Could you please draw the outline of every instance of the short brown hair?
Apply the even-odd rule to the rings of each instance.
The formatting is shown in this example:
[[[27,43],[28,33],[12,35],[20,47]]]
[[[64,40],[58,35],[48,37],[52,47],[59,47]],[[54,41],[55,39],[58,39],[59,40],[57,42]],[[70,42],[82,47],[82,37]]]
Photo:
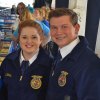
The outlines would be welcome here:
[[[72,10],[67,8],[56,8],[55,10],[51,10],[48,17],[48,18],[50,22],[51,18],[56,17],[66,16],[70,16],[71,21],[73,25],[76,25],[78,22],[78,17],[76,13]]]
[[[40,25],[36,22],[32,20],[24,20],[26,21],[22,21],[19,25],[18,30],[18,41],[21,34],[22,29],[26,27],[32,27],[37,29],[38,33],[40,36],[41,37],[43,38],[44,36],[43,31]]]

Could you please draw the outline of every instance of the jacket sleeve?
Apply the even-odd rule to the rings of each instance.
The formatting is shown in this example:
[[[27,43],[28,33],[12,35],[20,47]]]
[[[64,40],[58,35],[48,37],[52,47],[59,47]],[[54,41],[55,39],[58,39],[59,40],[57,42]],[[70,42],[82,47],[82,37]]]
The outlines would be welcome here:
[[[76,89],[78,97],[78,100],[100,100],[100,63],[96,64],[98,63],[92,64],[94,63],[90,64],[92,66],[88,68],[84,68],[86,69],[84,71],[80,73],[81,74],[77,76],[79,76],[77,85]]]
[[[7,92],[6,87],[4,83],[4,72],[3,68],[5,67],[5,61],[3,61],[0,67],[0,100],[7,100]]]

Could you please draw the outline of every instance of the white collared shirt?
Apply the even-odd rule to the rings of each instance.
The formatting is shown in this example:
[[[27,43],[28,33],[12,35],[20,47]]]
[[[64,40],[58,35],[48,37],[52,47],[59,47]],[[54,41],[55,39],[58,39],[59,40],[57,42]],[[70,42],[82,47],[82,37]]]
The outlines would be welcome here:
[[[80,42],[79,37],[76,38],[76,39],[66,46],[60,49],[61,48],[59,48],[62,58],[62,59],[70,53],[76,45]]]
[[[38,52],[30,59],[29,60],[29,66],[35,61],[37,57],[39,52]],[[24,56],[23,58],[22,50],[20,53],[20,65],[24,59],[25,60]]]

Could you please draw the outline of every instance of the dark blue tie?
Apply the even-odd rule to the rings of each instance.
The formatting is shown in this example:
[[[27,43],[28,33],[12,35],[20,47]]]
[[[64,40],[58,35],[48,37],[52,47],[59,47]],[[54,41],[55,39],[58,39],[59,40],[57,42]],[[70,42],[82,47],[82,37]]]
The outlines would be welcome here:
[[[62,58],[60,51],[58,51],[55,61],[56,66],[61,60]]]
[[[61,62],[62,57],[60,53],[60,51],[58,51],[57,56],[56,55],[55,60],[53,64],[52,71],[52,75],[51,73],[52,77],[54,75],[54,71],[56,67],[58,67],[60,60]]]
[[[29,65],[29,61],[27,61],[23,60],[21,66],[22,75],[23,75],[25,71],[28,67]]]

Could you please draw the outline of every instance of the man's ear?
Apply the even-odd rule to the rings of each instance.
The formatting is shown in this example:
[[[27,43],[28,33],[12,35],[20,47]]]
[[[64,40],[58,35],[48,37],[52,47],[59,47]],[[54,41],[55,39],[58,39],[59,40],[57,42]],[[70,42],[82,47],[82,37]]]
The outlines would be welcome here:
[[[78,33],[80,28],[80,26],[81,25],[77,24],[74,26],[75,28],[76,33]]]

